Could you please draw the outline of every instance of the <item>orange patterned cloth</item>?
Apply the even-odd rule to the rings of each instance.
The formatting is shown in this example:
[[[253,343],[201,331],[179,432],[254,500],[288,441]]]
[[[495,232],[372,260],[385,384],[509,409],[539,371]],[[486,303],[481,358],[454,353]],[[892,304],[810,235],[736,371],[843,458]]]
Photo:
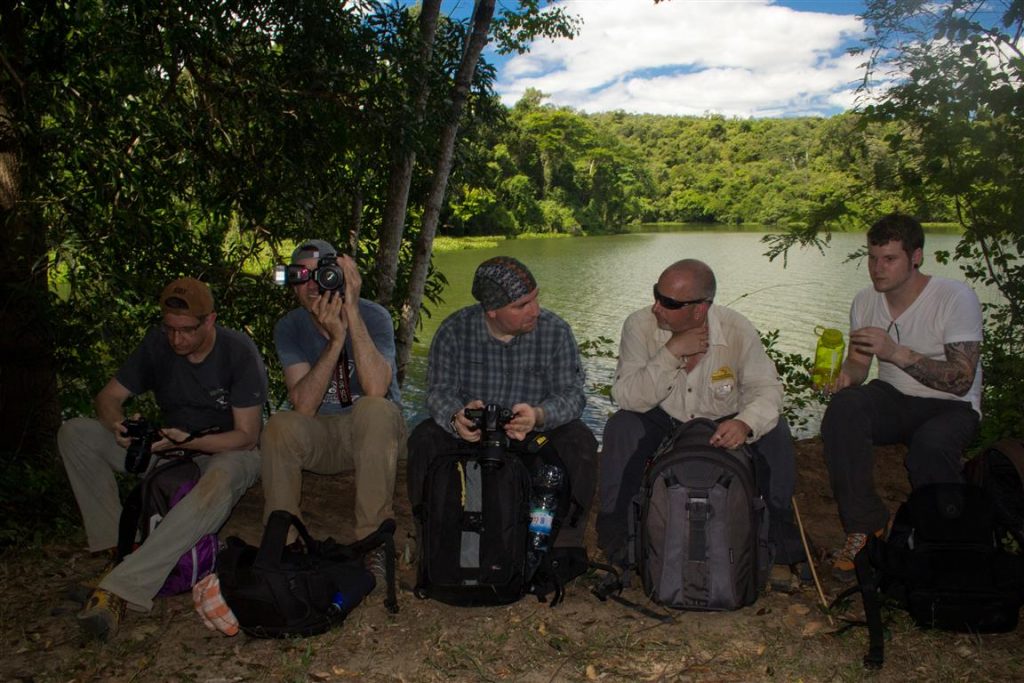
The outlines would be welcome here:
[[[195,585],[192,591],[194,606],[206,627],[211,630],[216,630],[229,636],[235,636],[239,630],[239,625],[237,619],[223,598],[220,589],[219,580],[216,574],[210,574]]]

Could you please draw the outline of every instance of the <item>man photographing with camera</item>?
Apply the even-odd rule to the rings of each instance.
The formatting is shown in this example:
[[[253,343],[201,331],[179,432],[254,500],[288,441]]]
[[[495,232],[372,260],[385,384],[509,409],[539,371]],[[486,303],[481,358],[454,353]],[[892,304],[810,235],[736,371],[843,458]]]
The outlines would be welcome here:
[[[85,630],[106,641],[116,634],[128,604],[146,611],[180,557],[203,535],[216,532],[227,519],[236,502],[257,479],[260,467],[257,446],[261,424],[261,409],[267,398],[267,376],[256,346],[246,334],[217,326],[213,297],[207,285],[190,277],[170,282],[159,297],[163,324],[153,327],[95,399],[97,419],[75,418],[63,424],[58,434],[58,446],[82,516],[91,552],[106,551],[117,546],[121,505],[114,473],[130,469],[140,473],[151,467],[160,453],[181,447],[200,454],[193,457],[203,474],[194,488],[170,510],[144,543],[97,581],[77,618]],[[165,425],[155,432],[140,425],[137,415],[127,422],[123,406],[131,397],[152,391]],[[139,452],[139,440],[150,438],[149,452]],[[141,428],[132,440],[130,428]]]
[[[307,240],[294,249],[290,264],[278,281],[290,285],[299,305],[279,320],[274,331],[275,344],[293,410],[276,412],[266,424],[262,443],[265,502],[264,522],[274,510],[282,509],[300,516],[302,471],[333,475],[348,470],[355,470],[355,536],[360,539],[370,534],[386,519],[394,516],[392,503],[398,456],[404,446],[405,428],[399,405],[393,326],[389,313],[382,306],[360,297],[362,279],[351,256],[339,256],[332,245],[322,240]],[[370,568],[380,580],[385,572],[382,548],[368,556]]]
[[[498,256],[481,263],[475,274],[471,292],[480,304],[466,307],[450,315],[435,333],[429,352],[427,376],[427,405],[432,418],[419,423],[409,440],[408,481],[410,499],[414,509],[421,502],[423,485],[431,460],[480,440],[482,430],[473,412],[495,404],[511,411],[501,428],[510,439],[521,442],[534,432],[541,432],[548,438],[568,470],[573,497],[579,505],[576,526],[563,524],[555,546],[582,546],[587,514],[596,483],[596,439],[580,419],[585,403],[584,372],[574,335],[567,323],[552,312],[539,308],[537,282],[524,264],[511,257]]]

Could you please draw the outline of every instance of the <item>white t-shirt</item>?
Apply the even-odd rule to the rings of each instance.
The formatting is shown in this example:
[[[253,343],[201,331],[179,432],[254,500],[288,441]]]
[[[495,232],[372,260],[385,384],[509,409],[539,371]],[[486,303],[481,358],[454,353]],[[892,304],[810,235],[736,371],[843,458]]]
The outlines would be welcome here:
[[[982,342],[983,332],[981,307],[975,292],[963,282],[932,276],[914,302],[895,321],[891,315],[884,295],[869,287],[860,291],[853,300],[850,313],[850,330],[871,326],[886,330],[896,342],[932,359],[946,361],[944,345],[959,342]],[[893,364],[879,360],[878,378],[892,385],[902,393],[913,396],[969,401],[980,417],[982,372],[979,360],[972,386],[966,395],[960,396],[927,387]]]

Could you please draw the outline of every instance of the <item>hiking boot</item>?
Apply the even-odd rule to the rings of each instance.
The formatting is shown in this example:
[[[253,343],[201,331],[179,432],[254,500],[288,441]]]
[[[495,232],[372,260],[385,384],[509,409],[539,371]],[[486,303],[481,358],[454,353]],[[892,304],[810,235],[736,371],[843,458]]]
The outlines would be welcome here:
[[[101,588],[97,588],[92,591],[85,606],[77,616],[78,621],[83,630],[104,642],[108,641],[114,637],[124,617],[126,609],[126,601],[119,596]]]
[[[800,579],[791,566],[783,564],[776,564],[772,566],[769,579],[769,584],[773,592],[777,592],[789,594],[798,592],[800,588]]]
[[[99,573],[89,578],[80,581],[68,587],[65,594],[65,598],[70,601],[77,603],[80,607],[84,607],[92,593],[113,569],[118,564],[112,556]]]
[[[868,535],[864,533],[849,533],[846,538],[844,546],[834,553],[832,568],[832,574],[834,578],[844,583],[852,583],[856,578],[854,559],[856,555],[866,544]],[[881,529],[872,534],[877,537],[882,537],[885,529]]]
[[[377,585],[385,585],[387,580],[386,563],[386,548],[382,545],[368,552],[364,557],[364,566],[375,578]]]

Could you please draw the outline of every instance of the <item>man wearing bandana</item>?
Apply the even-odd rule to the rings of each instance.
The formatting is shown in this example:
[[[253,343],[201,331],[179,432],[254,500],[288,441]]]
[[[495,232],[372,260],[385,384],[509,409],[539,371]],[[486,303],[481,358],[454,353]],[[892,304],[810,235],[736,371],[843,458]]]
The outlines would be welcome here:
[[[375,531],[383,520],[394,517],[393,498],[397,461],[404,446],[405,428],[399,405],[393,326],[390,315],[384,307],[360,297],[361,277],[351,256],[338,256],[333,246],[322,240],[307,240],[294,250],[291,264],[315,271],[321,258],[333,255],[345,278],[341,289],[322,291],[314,277],[291,286],[300,305],[279,320],[274,330],[275,343],[293,410],[274,413],[264,429],[262,441],[262,473],[265,495],[264,522],[274,510],[282,509],[300,516],[300,497],[303,470],[328,475],[354,469],[356,490],[354,502],[356,538],[362,538]],[[379,551],[368,556],[369,568],[379,577],[383,576],[383,556]]]
[[[521,441],[540,431],[547,437],[568,470],[572,496],[579,508],[561,528],[555,547],[582,547],[588,509],[595,488],[597,440],[580,419],[586,400],[584,393],[585,376],[576,341],[567,322],[539,306],[537,282],[524,264],[511,257],[500,256],[485,261],[476,270],[471,293],[479,303],[452,313],[436,331],[429,351],[426,403],[432,418],[419,423],[409,439],[408,494],[414,509],[420,504],[427,467],[436,455],[464,449],[466,443],[478,442],[482,436],[464,410],[495,404],[511,410],[514,416],[504,428],[508,438]]]

